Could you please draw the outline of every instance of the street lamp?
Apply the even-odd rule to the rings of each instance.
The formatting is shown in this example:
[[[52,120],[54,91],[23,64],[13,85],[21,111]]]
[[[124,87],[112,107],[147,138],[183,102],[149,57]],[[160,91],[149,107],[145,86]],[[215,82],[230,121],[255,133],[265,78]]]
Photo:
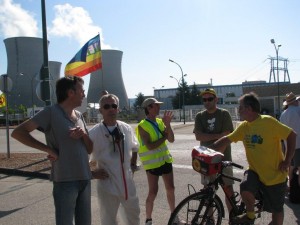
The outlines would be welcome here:
[[[275,41],[276,40],[272,39],[270,41],[274,46],[276,52],[277,68],[276,66],[277,74],[277,96],[278,100],[277,98],[278,104],[278,116],[277,120],[279,118],[280,112],[280,99],[279,84],[279,67],[278,62],[279,64],[279,59],[278,55],[279,49],[281,46],[279,43],[276,47]]]
[[[185,105],[184,92],[184,76],[183,71],[180,65],[176,62],[170,59],[168,60],[173,63],[174,63],[179,66],[179,67],[181,71],[182,87],[182,103],[183,117],[184,125],[185,123],[185,107],[184,103]]]

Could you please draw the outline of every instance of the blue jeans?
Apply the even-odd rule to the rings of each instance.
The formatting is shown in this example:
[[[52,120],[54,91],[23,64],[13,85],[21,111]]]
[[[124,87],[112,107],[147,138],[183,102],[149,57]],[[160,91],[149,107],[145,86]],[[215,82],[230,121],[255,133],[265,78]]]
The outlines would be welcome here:
[[[53,182],[53,193],[55,209],[56,221],[56,225],[73,225],[73,216],[75,219],[75,225],[91,225],[91,180],[84,180],[82,181],[58,182]]]

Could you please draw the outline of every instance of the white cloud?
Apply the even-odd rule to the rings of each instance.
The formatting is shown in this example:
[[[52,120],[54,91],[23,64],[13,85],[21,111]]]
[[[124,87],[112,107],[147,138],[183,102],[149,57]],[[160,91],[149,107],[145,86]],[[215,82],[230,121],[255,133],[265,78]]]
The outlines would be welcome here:
[[[37,23],[32,15],[27,11],[21,8],[20,4],[16,4],[11,0],[1,0],[0,3],[0,35],[4,37],[4,38],[20,36],[26,36],[37,37],[38,31]]]
[[[54,7],[55,13],[55,17],[52,22],[52,27],[48,28],[49,35],[56,36],[67,37],[75,39],[81,44],[79,45],[84,45],[87,41],[99,33],[101,34],[101,49],[112,49],[109,45],[103,43],[102,29],[94,24],[89,14],[86,10],[81,7],[74,7],[68,3],[63,5],[57,5]]]

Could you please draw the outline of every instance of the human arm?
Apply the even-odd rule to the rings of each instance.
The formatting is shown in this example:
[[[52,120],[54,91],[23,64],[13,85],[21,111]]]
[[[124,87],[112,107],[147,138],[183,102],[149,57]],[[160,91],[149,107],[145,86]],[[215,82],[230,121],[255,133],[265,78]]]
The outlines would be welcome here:
[[[39,126],[34,120],[30,119],[17,126],[14,130],[10,136],[14,138],[25,145],[29,146],[30,147],[35,148],[41,151],[48,153],[51,160],[56,160],[58,159],[58,155],[55,150],[51,148],[45,144],[39,141],[30,134],[33,130],[37,129]]]
[[[285,158],[279,165],[279,170],[283,172],[288,170],[287,169],[289,168],[290,164],[295,152],[296,136],[297,134],[293,131],[291,131],[287,138],[286,143],[287,141],[287,146]]]
[[[137,161],[137,152],[132,152],[131,162],[130,163],[131,169],[133,173],[138,170]]]
[[[165,127],[164,134],[165,132],[164,136],[166,136],[167,140],[171,143],[173,143],[175,140],[174,133],[172,129],[171,124],[170,124],[173,117],[173,113],[170,111],[166,111],[165,110],[164,115],[162,119],[164,123]]]
[[[208,146],[208,147],[213,149],[222,153],[224,153],[225,150],[228,145],[231,144],[232,141],[226,136],[223,136],[223,137],[214,142],[212,145]]]
[[[227,135],[231,132],[229,131],[225,131],[221,133],[217,134],[212,134],[206,133],[199,131],[194,130],[195,137],[197,141],[207,142],[210,141],[219,139],[226,135]]]
[[[98,179],[103,180],[108,178],[109,176],[109,175],[105,169],[103,169],[99,168],[101,169],[96,169],[92,171],[91,170],[92,176],[93,179]]]
[[[210,142],[215,141],[226,135],[230,133],[234,130],[232,120],[230,115],[228,111],[223,109],[217,109],[214,114],[215,115],[214,120],[214,126],[213,126],[208,129],[209,124],[207,123],[209,114],[206,112],[202,112],[198,113],[195,119],[195,123],[194,132],[196,140],[203,142]]]

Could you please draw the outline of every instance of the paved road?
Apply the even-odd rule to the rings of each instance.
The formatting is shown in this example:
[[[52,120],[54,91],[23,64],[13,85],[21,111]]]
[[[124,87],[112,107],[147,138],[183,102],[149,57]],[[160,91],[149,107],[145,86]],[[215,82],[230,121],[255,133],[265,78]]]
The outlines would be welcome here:
[[[54,210],[52,196],[52,183],[48,181],[44,180],[20,177],[10,176],[0,174],[0,225],[36,225],[54,225]],[[176,192],[176,201],[178,202],[184,198],[188,193],[187,188],[187,184],[191,184],[197,189],[201,188],[199,174],[192,170],[191,163],[191,157],[190,155],[192,148],[199,144],[194,139],[192,132],[193,127],[190,123],[183,126],[174,123],[176,140],[174,144],[169,144],[171,152],[174,157],[174,169]],[[156,225],[164,225],[168,223],[169,212],[162,180],[160,180],[160,190],[154,206],[153,219]],[[134,176],[140,201],[141,211],[141,224],[144,224],[145,216],[145,200],[147,192],[147,186],[145,172],[142,170],[137,172]],[[300,205],[291,204],[286,199],[285,210],[285,219],[284,224],[295,225],[300,223]],[[233,160],[245,166],[246,166],[245,157],[241,143],[232,144]],[[95,188],[95,183],[93,180],[92,191],[93,225],[100,225],[98,213],[97,196]],[[11,152],[32,151],[32,149],[25,147],[11,139]],[[0,129],[0,152],[6,152],[6,144],[2,142],[6,140],[5,135],[5,131]],[[239,170],[235,170],[235,175],[241,177],[243,171]],[[224,224],[228,224],[227,216],[224,220]],[[223,199],[222,191],[218,191],[222,199]],[[38,132],[36,134],[42,139],[42,135]],[[235,189],[238,190],[238,184],[235,184]],[[267,220],[265,223],[258,224],[267,224]]]

